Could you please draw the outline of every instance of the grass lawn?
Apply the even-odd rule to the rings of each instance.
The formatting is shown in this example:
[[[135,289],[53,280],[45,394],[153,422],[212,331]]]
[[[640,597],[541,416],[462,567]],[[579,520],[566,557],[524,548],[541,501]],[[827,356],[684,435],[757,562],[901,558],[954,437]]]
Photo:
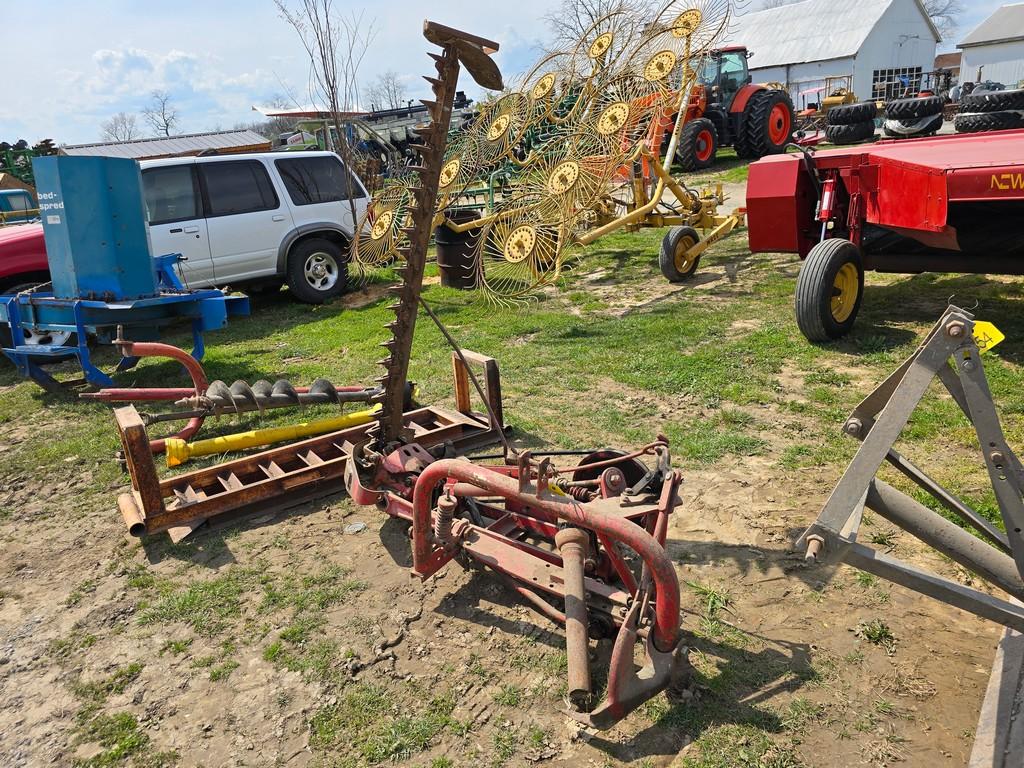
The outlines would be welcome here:
[[[525,676],[508,682],[500,655],[481,653],[429,683],[349,682],[336,673],[355,654],[349,634],[366,629],[335,612],[354,601],[383,600],[364,572],[367,562],[346,562],[301,514],[269,528],[215,535],[177,548],[161,545],[158,565],[150,567],[138,542],[124,541],[113,500],[126,481],[111,458],[118,447],[110,407],[44,393],[5,366],[0,371],[0,484],[0,547],[21,543],[24,559],[47,551],[46,533],[20,488],[35,483],[35,495],[52,499],[46,513],[66,528],[87,522],[105,532],[88,543],[104,567],[51,588],[67,617],[48,662],[71,677],[70,742],[97,742],[101,751],[74,758],[84,765],[174,764],[165,737],[181,720],[164,720],[159,734],[140,725],[141,707],[127,697],[169,664],[207,685],[233,685],[264,668],[292,675],[287,685],[316,699],[303,710],[311,749],[323,764],[354,766],[396,761],[412,765],[518,764],[556,740],[549,722],[558,709],[557,693],[537,693]],[[430,285],[424,295],[464,348],[495,356],[500,362],[507,417],[523,445],[575,448],[642,445],[663,430],[672,443],[675,462],[693,482],[756,465],[784,491],[779,502],[813,516],[856,447],[839,429],[851,408],[914,349],[951,297],[997,325],[1009,338],[984,363],[1010,445],[1024,443],[1024,316],[1020,281],[953,275],[871,276],[856,331],[838,343],[813,347],[801,337],[791,316],[796,260],[749,255],[742,231],[713,247],[692,284],[668,286],[656,271],[661,230],[609,236],[586,250],[576,270],[520,308],[496,308],[475,295]],[[638,714],[637,750],[597,744],[567,748],[565,766],[579,756],[606,765],[788,768],[823,764],[833,742],[875,766],[898,758],[915,720],[874,690],[863,656],[813,652],[799,668],[771,653],[750,627],[736,628],[735,609],[752,618],[754,593],[682,572],[695,616],[687,617],[703,699],[687,707],[658,698]],[[354,296],[319,308],[296,304],[283,294],[255,297],[253,315],[208,336],[207,374],[226,381],[286,377],[302,385],[321,375],[339,384],[368,383],[378,376],[387,300]],[[916,412],[902,444],[908,456],[928,458],[938,480],[996,520],[996,509],[980,462],[969,463],[973,434],[949,398],[934,396]],[[410,371],[426,403],[450,398],[450,350],[428,318],[420,315]],[[864,574],[839,594],[826,585],[806,598],[779,591],[778,605],[798,603],[813,613],[854,595],[862,609],[890,618],[889,593]],[[492,736],[475,738],[456,706],[467,681],[494,682]],[[174,363],[148,361],[117,377],[120,384],[150,386],[186,382]],[[116,632],[87,612],[114,600],[129,616]],[[522,666],[556,686],[560,671],[557,636],[543,670]],[[298,420],[283,410],[241,421],[248,428]],[[779,675],[791,675],[783,698],[754,696]],[[851,643],[853,635],[832,619],[815,631]],[[398,694],[421,702],[417,713],[397,713],[390,697]],[[202,437],[236,430],[240,424],[228,418],[205,427]],[[948,739],[967,749],[971,716],[961,714],[966,724]],[[150,649],[146,668],[127,665],[135,647]],[[745,164],[715,171],[732,182],[745,179]],[[918,736],[920,762],[935,762],[927,736]],[[534,711],[538,726],[514,720],[517,711]],[[897,626],[897,654],[913,643]],[[274,552],[282,552],[288,566],[265,566]],[[165,340],[185,347],[188,336],[178,332]],[[61,482],[80,477],[70,497]],[[102,665],[108,652],[123,666]],[[456,745],[437,754],[439,742]]]

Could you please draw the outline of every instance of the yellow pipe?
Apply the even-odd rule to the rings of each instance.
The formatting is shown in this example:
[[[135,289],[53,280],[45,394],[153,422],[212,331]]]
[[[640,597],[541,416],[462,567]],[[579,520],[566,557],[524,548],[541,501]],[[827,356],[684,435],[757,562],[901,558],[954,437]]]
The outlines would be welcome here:
[[[247,431],[188,443],[179,438],[167,438],[166,443],[167,467],[173,467],[182,464],[194,457],[218,454],[314,436],[365,424],[372,420],[379,410],[380,404],[369,409],[331,418],[288,426]]]

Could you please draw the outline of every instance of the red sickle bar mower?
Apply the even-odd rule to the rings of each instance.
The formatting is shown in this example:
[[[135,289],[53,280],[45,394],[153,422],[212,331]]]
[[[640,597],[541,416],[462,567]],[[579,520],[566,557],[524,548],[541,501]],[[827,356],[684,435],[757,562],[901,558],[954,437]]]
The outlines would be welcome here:
[[[566,627],[570,715],[591,727],[606,729],[670,684],[681,669],[685,651],[680,641],[680,592],[674,565],[664,549],[669,517],[678,503],[679,473],[671,468],[668,446],[662,437],[641,451],[625,455],[612,451],[594,451],[573,468],[556,467],[549,456],[538,461],[528,452],[520,453],[513,464],[485,466],[462,459],[439,459],[415,444],[406,445],[384,458],[372,489],[364,486],[354,461],[346,466],[346,488],[357,503],[377,506],[391,516],[411,522],[414,575],[426,579],[460,555],[507,578],[514,590],[543,614]],[[616,632],[605,701],[590,713],[585,710],[593,693],[588,652],[591,631],[607,636]],[[643,637],[647,663],[637,672],[634,663],[634,645]],[[638,579],[623,551],[635,552],[642,564]],[[652,455],[656,467],[650,470],[639,457]],[[558,610],[551,600],[564,603],[564,612]]]
[[[679,473],[672,468],[667,440],[661,437],[639,451],[561,452],[584,457],[576,466],[555,465],[555,454],[535,455],[514,450],[506,438],[497,363],[493,359],[461,350],[421,296],[428,242],[459,71],[463,66],[483,88],[502,89],[502,77],[490,56],[498,44],[427,21],[423,35],[443,52],[433,55],[437,77],[428,77],[435,99],[426,102],[432,123],[420,129],[423,165],[412,169],[418,176],[406,246],[402,249],[401,284],[392,287],[394,320],[388,323],[387,356],[380,363],[386,372],[368,393],[376,421],[165,479],[158,479],[145,423],[132,405],[115,412],[134,489],[117,502],[131,533],[141,536],[166,531],[179,538],[214,516],[288,506],[337,491],[341,480],[356,503],[370,505],[410,524],[414,575],[426,580],[454,558],[492,570],[535,609],[566,628],[569,702],[574,719],[594,728],[607,729],[677,680],[687,667],[681,633],[679,580],[665,547],[670,516],[678,504]],[[410,406],[408,373],[416,318],[421,306],[453,346],[455,409]],[[595,636],[614,637],[604,701],[594,708],[589,641]],[[504,444],[503,463],[483,465],[464,457],[475,448],[498,440]],[[202,394],[197,380],[194,397],[196,406],[211,398],[212,384]],[[484,403],[486,415],[470,409],[473,389]],[[638,666],[633,657],[639,641],[646,660]],[[482,386],[470,367],[483,368]]]

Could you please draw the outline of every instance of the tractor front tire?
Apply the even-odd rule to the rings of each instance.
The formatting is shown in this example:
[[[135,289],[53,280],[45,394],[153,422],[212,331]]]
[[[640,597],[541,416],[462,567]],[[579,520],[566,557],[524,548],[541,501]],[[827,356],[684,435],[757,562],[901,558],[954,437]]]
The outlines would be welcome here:
[[[686,122],[680,134],[679,145],[676,155],[681,171],[688,172],[707,169],[713,165],[716,157],[718,142],[718,135],[714,123],[705,117]]]
[[[659,266],[664,277],[671,283],[681,283],[692,277],[699,265],[700,255],[693,257],[688,256],[689,251],[700,242],[700,237],[696,230],[691,227],[680,226],[671,228],[663,239],[659,255]]]
[[[874,121],[877,116],[877,104],[873,102],[863,102],[844,105],[837,105],[827,111],[827,124],[831,126],[850,125],[856,125],[868,122]]]
[[[822,241],[811,250],[801,267],[798,277],[795,298],[795,313],[798,326],[803,335],[813,343],[827,342],[844,336],[852,329],[861,304],[864,284],[864,272],[859,248],[850,241],[838,238]]]
[[[1007,111],[1024,111],[1024,89],[1015,89],[1013,90],[997,91],[984,93],[972,94],[962,97],[959,112],[964,113],[989,113]]]
[[[1024,128],[1024,115],[1017,112],[1007,111],[994,112],[961,114],[955,116],[954,123],[957,133],[976,133],[1007,130],[1020,128]]]
[[[888,102],[886,106],[886,117],[895,120],[915,120],[943,113],[944,103],[943,98],[936,96],[901,99]]]
[[[775,90],[761,90],[751,96],[742,119],[736,146],[737,155],[744,159],[759,159],[768,155],[784,153],[787,145],[792,141],[795,121],[795,112],[791,98],[785,91]]]
[[[874,138],[875,134],[875,125],[873,121],[869,120],[864,122],[852,124],[835,124],[827,126],[825,130],[826,137],[829,142],[836,145],[850,145]]]

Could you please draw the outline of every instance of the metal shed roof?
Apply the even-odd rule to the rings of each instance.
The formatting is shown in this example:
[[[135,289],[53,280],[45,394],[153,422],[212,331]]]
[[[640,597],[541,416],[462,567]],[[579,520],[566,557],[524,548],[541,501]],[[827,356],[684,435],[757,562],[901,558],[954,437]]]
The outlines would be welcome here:
[[[166,138],[141,139],[125,142],[101,143],[61,146],[61,152],[67,155],[120,157],[136,159],[164,157],[179,155],[196,154],[205,150],[215,150],[252,148],[269,145],[269,140],[256,132],[249,130],[234,130],[180,135]]]
[[[1001,7],[972,31],[958,44],[957,48],[965,48],[1002,42],[1010,42],[1024,39],[1024,2]]]
[[[837,59],[855,56],[894,0],[862,0],[858,2],[837,2],[833,0],[804,0],[799,2],[734,17],[729,36],[730,44],[745,45],[753,54],[750,60],[751,69]],[[941,40],[941,35],[929,20],[936,41]],[[923,16],[928,18],[919,0],[916,0]]]

